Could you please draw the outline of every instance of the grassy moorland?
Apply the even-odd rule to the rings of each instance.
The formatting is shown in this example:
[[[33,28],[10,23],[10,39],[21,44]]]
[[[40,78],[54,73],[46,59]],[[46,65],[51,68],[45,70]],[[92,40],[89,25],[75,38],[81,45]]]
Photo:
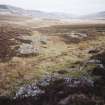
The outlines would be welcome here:
[[[5,21],[0,24],[0,95],[10,95],[10,94],[21,86],[25,84],[31,83],[39,79],[45,75],[50,75],[53,73],[70,76],[71,77],[75,77],[86,76],[87,72],[88,71],[82,69],[82,67],[87,60],[93,55],[88,52],[91,50],[97,50],[95,49],[101,50],[104,48],[105,42],[105,24],[97,23],[99,22],[95,23],[77,24],[72,24],[61,22],[60,23],[56,22],[55,23],[46,21],[46,22],[40,25],[41,21],[37,21],[37,23],[35,23],[36,21],[29,20],[25,20],[25,22],[14,22],[14,23],[10,21],[6,22]],[[30,52],[31,48],[29,47],[29,52],[27,53],[25,52],[26,46],[30,46],[31,46],[36,49],[34,53]],[[46,23],[50,24],[46,26]],[[39,27],[42,25],[44,27]],[[22,51],[24,52],[26,53],[22,53]]]

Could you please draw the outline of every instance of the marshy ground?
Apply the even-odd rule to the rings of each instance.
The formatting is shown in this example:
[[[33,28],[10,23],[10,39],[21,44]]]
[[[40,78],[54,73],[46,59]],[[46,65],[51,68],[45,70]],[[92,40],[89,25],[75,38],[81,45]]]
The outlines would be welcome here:
[[[34,21],[28,21],[25,23],[17,22],[14,19],[14,23],[9,20],[8,19],[9,23],[1,20],[2,22],[0,26],[0,95],[3,96],[9,95],[13,96],[16,92],[21,86],[35,82],[41,78],[46,75],[50,75],[55,74],[62,76],[72,77],[74,78],[87,77],[91,78],[87,72],[90,68],[94,68],[94,65],[90,65],[86,68],[84,70],[84,66],[90,58],[92,56],[98,53],[99,52],[104,50],[105,42],[105,24],[96,22],[97,23],[91,23],[93,22],[82,24],[72,24],[61,22],[53,22],[45,21],[45,23],[40,22],[34,23]]]

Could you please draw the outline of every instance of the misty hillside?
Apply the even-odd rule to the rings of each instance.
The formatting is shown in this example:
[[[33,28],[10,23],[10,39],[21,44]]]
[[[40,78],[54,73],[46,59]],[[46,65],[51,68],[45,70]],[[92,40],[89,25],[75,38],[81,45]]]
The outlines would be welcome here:
[[[15,15],[23,15],[27,14],[25,10],[20,8],[15,7],[7,5],[0,5],[0,14],[7,15],[7,14],[12,15],[10,14]]]
[[[101,11],[103,12],[98,12],[93,14],[85,15],[87,16],[82,16],[83,19],[105,19],[105,11]]]
[[[31,16],[37,18],[44,18],[59,19],[69,19],[75,17],[73,15],[61,13],[49,13],[41,11],[35,10],[25,10],[21,8],[16,7],[8,5],[0,5],[0,14],[5,15],[11,15],[26,16]]]
[[[18,7],[7,5],[0,5],[0,15],[9,15],[24,16],[28,16],[29,18],[29,16],[37,18],[41,18],[56,19],[105,19],[105,11],[95,13],[83,16],[80,17],[73,14],[69,14],[60,12],[45,12],[37,10],[26,10]]]

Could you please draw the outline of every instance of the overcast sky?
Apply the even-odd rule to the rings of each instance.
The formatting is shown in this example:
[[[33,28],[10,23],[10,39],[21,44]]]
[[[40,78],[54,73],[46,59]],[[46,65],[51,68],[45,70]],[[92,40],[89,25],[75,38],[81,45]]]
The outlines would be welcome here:
[[[25,9],[44,10],[42,11],[53,12],[62,12],[76,14],[81,15],[88,14],[101,11],[105,11],[105,0],[0,0],[0,4],[9,4],[15,6],[21,7]]]

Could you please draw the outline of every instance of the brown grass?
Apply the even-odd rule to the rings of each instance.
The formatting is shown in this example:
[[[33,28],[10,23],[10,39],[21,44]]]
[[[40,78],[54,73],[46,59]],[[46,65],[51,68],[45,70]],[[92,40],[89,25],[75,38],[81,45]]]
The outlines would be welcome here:
[[[105,26],[103,25],[95,25],[97,26],[92,25],[88,25],[83,27],[83,26],[72,26],[68,25],[58,26],[47,27],[43,28],[39,28],[35,29],[36,28],[31,29],[27,29],[23,27],[19,27],[10,25],[8,26],[1,26],[0,29],[2,30],[0,33],[0,43],[0,47],[1,61],[4,60],[7,55],[11,55],[10,59],[6,60],[6,62],[0,62],[0,95],[6,95],[11,93],[11,91],[13,91],[22,85],[25,84],[29,83],[36,80],[40,78],[44,75],[51,74],[52,72],[56,72],[60,70],[64,70],[65,68],[69,68],[75,65],[74,64],[74,63],[83,61],[87,59],[91,56],[88,52],[91,49],[99,46],[100,47],[104,45],[105,45],[105,35],[101,32],[97,32],[97,30],[105,28]],[[36,56],[24,57],[18,57],[14,54],[10,54],[14,52],[13,51],[11,48],[11,46],[16,45],[21,43],[16,43],[17,37],[17,36],[21,35],[46,35],[48,39],[48,41],[46,45],[40,45],[41,51],[40,55]],[[67,37],[68,33],[69,35],[71,31],[84,32],[86,32],[88,34],[88,38],[86,39],[82,39],[78,41],[75,39],[70,38],[72,37]],[[69,71],[69,74],[67,75],[74,76],[80,76],[85,71],[81,72],[77,70],[78,71]]]

